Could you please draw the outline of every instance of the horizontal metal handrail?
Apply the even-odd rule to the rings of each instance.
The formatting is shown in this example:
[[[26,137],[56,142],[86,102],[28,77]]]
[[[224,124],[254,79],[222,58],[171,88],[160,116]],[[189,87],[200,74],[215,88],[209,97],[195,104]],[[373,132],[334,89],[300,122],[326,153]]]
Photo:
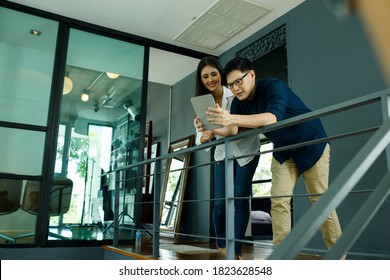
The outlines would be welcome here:
[[[245,131],[235,135],[218,139],[210,142],[183,149],[170,153],[158,156],[154,158],[145,160],[132,164],[117,168],[115,171],[120,171],[161,160],[164,160],[185,154],[214,147],[229,142],[238,140],[242,138],[274,131],[283,128],[314,119],[355,108],[381,101],[382,96],[390,96],[390,89],[385,90],[380,91],[364,96],[360,97],[334,105],[333,105],[294,117],[266,126]],[[336,139],[329,137],[322,140],[325,141],[328,139]],[[362,129],[362,133],[371,132],[363,130]],[[316,140],[311,143],[314,144],[319,141]],[[285,149],[282,146],[278,151]],[[298,146],[302,146],[304,144],[295,144]],[[289,146],[288,148],[296,147],[295,145],[293,146]],[[336,138],[344,137],[341,135]],[[354,132],[351,134],[355,134],[359,132]],[[306,145],[311,142],[305,142]],[[370,128],[367,130],[374,129],[376,128]]]

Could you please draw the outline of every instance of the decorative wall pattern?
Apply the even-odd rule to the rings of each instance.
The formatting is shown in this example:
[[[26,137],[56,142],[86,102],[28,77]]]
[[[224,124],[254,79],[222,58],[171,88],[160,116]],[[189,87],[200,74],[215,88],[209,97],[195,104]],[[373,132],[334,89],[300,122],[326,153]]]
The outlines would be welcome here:
[[[248,58],[251,62],[284,44],[287,42],[286,29],[286,24],[284,24],[251,44],[243,49],[237,52],[236,55],[238,57]]]

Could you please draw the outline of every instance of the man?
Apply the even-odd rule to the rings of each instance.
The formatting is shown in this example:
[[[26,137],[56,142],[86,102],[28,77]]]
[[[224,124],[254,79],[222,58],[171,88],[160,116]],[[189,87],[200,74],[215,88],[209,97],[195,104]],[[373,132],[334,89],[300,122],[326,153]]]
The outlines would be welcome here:
[[[275,123],[310,111],[293,91],[282,81],[275,79],[256,80],[255,72],[252,64],[248,59],[236,58],[227,63],[224,70],[227,78],[227,85],[236,97],[232,103],[230,113],[218,106],[214,108],[209,108],[210,122],[225,126],[218,132],[226,136],[237,134],[240,128],[256,128]],[[286,150],[274,152],[271,167],[272,176],[271,201],[271,211],[273,231],[273,245],[279,245],[289,233],[291,229],[291,223],[290,202],[297,179],[302,175],[312,203],[316,202],[321,194],[328,190],[330,147],[329,143],[322,142],[317,144]],[[316,119],[266,133],[268,139],[273,142],[275,148],[327,137],[320,119]],[[341,235],[341,229],[336,211],[332,211],[321,227],[325,244],[330,249]]]

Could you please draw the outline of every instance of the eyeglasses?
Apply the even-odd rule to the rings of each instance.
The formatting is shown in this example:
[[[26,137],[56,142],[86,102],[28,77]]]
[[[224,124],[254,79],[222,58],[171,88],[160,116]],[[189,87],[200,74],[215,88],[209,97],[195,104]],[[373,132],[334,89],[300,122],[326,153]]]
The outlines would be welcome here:
[[[250,72],[246,72],[242,77],[236,80],[232,83],[229,84],[228,82],[227,87],[231,90],[233,90],[234,86],[237,86],[238,87],[242,85],[243,81],[243,80],[247,75]]]

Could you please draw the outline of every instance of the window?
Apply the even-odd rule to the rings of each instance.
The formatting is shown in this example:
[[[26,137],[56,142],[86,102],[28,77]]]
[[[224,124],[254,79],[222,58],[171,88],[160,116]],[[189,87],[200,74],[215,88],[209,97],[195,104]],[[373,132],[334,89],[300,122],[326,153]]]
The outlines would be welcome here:
[[[260,155],[260,160],[254,175],[253,179],[254,183],[253,182],[252,189],[253,197],[266,196],[270,196],[271,186],[271,170],[272,152],[268,152],[270,153],[265,153]],[[272,150],[273,146],[272,142],[266,142],[261,145],[261,152]]]

